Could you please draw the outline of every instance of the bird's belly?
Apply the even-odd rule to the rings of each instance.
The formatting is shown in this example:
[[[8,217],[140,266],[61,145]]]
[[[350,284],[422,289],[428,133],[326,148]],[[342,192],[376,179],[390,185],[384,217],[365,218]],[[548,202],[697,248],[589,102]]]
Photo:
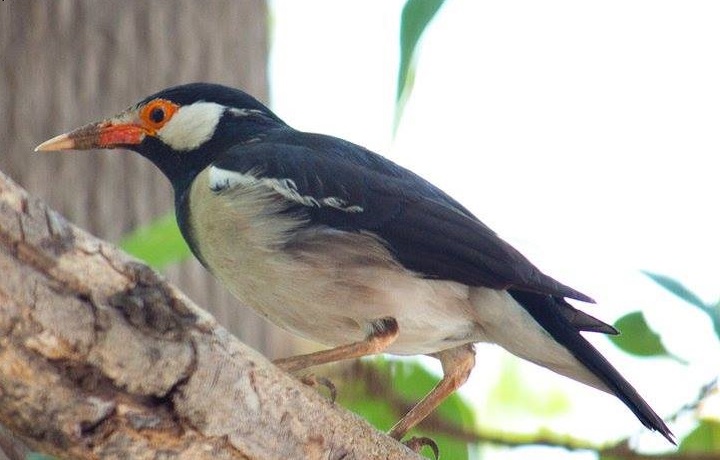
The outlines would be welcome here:
[[[372,322],[390,316],[398,321],[400,336],[387,351],[399,354],[432,353],[465,343],[484,340],[469,298],[469,288],[459,283],[424,279],[403,268],[374,237],[361,233],[351,233],[328,229],[301,229],[300,223],[290,215],[272,208],[272,200],[247,190],[237,190],[230,194],[216,194],[202,186],[203,180],[197,180],[192,190],[190,220],[195,248],[210,269],[240,301],[274,323],[298,335],[329,346],[335,346],[362,340],[370,333]]]
[[[270,294],[270,302],[260,309],[273,321],[302,336],[330,346],[335,346],[363,340],[372,329],[372,323],[381,318],[391,317],[397,320],[399,327],[399,337],[386,351],[398,354],[427,354],[478,340],[479,328],[472,320],[467,301],[467,288],[453,283],[423,280],[414,276],[382,269],[369,271],[363,268],[350,268],[337,279],[334,274],[323,274],[312,268],[302,267],[310,276],[298,276],[290,289],[297,294],[280,300],[274,292]]]
[[[236,297],[272,322],[300,336],[330,346],[335,346],[363,340],[372,329],[372,323],[381,318],[391,317],[397,320],[400,332],[398,338],[387,351],[399,354],[428,354],[469,342],[482,341],[480,326],[475,321],[468,298],[468,288],[458,283],[422,279],[406,271],[364,266],[333,266],[320,268],[301,259],[274,252],[267,252],[264,258],[255,258],[250,263],[242,257],[225,257],[221,264],[211,261],[217,275]]]

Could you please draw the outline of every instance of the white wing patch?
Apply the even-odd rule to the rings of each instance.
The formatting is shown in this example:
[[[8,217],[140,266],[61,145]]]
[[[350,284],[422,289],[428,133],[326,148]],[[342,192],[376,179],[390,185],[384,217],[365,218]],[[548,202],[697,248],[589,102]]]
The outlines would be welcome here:
[[[264,112],[263,111],[255,109],[240,108],[236,108],[228,108],[228,112],[237,117],[245,117],[257,115],[263,116]]]
[[[225,106],[215,103],[202,101],[181,107],[173,116],[157,133],[158,137],[166,144],[178,151],[188,151],[197,148],[212,137],[216,129],[220,119],[226,108]]]
[[[298,191],[296,183],[292,179],[286,178],[281,179],[257,177],[250,173],[241,173],[234,171],[225,170],[214,166],[209,167],[209,187],[214,191],[221,191],[234,186],[243,186],[247,187],[260,186],[270,188],[285,198],[305,206],[312,207],[328,207],[351,213],[363,212],[365,210],[361,206],[353,205],[348,205],[346,200],[336,197],[315,197],[307,195],[303,195]]]

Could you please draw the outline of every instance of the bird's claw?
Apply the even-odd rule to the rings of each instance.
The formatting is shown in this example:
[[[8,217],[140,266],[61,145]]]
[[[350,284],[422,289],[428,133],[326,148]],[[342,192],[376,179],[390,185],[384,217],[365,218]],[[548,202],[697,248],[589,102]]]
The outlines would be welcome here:
[[[314,374],[307,374],[300,378],[300,381],[304,384],[316,388],[322,386],[328,389],[330,395],[330,399],[331,403],[335,403],[337,395],[337,391],[335,385],[328,379],[324,377],[319,377]]]
[[[404,445],[414,452],[419,454],[423,447],[427,446],[431,448],[435,457],[435,460],[440,460],[440,455],[439,448],[436,442],[432,439],[428,437],[413,437],[403,442]]]

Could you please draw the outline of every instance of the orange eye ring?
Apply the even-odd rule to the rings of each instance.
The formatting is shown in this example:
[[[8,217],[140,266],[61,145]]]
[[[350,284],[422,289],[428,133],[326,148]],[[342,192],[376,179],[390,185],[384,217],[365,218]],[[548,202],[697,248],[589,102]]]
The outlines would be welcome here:
[[[144,126],[150,134],[154,134],[166,124],[178,110],[179,106],[176,104],[164,99],[156,99],[149,102],[140,110],[140,118]]]

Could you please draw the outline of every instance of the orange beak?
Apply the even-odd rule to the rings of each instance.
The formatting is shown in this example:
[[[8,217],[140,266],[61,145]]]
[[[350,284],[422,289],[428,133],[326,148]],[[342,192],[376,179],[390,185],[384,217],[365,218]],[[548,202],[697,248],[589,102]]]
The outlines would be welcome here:
[[[119,146],[140,144],[148,132],[142,127],[133,123],[121,122],[114,120],[105,120],[89,124],[64,134],[59,135],[37,146],[34,151],[85,150],[99,148],[111,149]]]

